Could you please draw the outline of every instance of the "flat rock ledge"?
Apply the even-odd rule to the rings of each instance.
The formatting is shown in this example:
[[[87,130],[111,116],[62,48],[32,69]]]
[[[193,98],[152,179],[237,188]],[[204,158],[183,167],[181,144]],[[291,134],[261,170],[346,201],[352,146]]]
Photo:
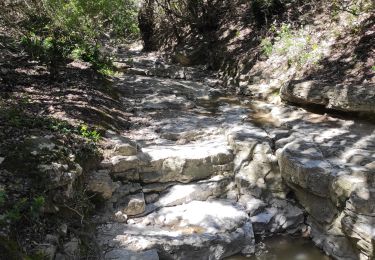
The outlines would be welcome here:
[[[298,82],[292,82],[288,85],[281,88],[281,98],[284,100],[295,103],[307,105],[321,105],[327,108],[348,112],[358,112],[375,113],[375,84],[370,83],[359,85],[345,85],[341,84],[337,85],[332,85],[313,80]]]
[[[251,222],[247,214],[244,209],[226,200],[217,200],[213,201],[193,201],[189,203],[176,206],[163,208],[145,217],[136,219],[126,224],[116,223],[112,223],[104,225],[99,228],[100,235],[99,240],[101,244],[112,247],[105,255],[105,259],[128,259],[126,258],[121,258],[121,250],[127,250],[133,252],[143,252],[143,254],[149,250],[156,249],[161,259],[219,259],[239,253],[250,254],[254,252],[254,235]]]

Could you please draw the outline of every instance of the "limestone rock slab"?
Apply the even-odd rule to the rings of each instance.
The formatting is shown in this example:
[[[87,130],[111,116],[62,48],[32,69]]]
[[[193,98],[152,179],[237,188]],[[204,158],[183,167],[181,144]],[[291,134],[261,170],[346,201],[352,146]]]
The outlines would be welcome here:
[[[224,173],[232,171],[233,167],[231,164],[233,160],[233,155],[230,148],[223,139],[214,139],[212,140],[184,145],[149,147],[144,148],[143,151],[149,161],[149,165],[141,169],[140,175],[140,179],[145,183],[178,181],[185,183],[195,180],[199,180]]]
[[[361,85],[346,85],[344,84],[332,85],[317,81],[311,80],[310,81],[292,82],[288,85],[284,85],[281,89],[281,98],[284,100],[301,104],[309,104],[322,105],[327,108],[345,111],[366,112],[375,113],[375,88],[373,83],[365,83]]]
[[[158,254],[156,250],[149,250],[141,252],[133,252],[128,250],[122,249],[115,249],[111,251],[110,251],[105,254],[105,259],[108,260],[159,260],[159,258]]]
[[[153,249],[157,250],[161,258],[174,259],[220,259],[241,252],[248,254],[254,252],[254,237],[251,223],[247,214],[239,207],[230,202],[223,200],[215,201],[195,201],[185,204],[177,206],[163,208],[149,215],[137,224],[131,225],[126,225],[117,223],[104,225],[99,228],[99,243],[111,246],[115,248],[136,251],[143,251]]]

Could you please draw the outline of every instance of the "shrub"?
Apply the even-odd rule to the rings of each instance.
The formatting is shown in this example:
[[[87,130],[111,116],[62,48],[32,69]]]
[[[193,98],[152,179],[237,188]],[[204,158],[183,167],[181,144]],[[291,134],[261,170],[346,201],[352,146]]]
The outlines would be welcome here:
[[[110,39],[121,40],[137,37],[138,33],[137,20],[137,0],[73,0],[69,1],[59,0],[32,0],[28,1],[5,1],[4,6],[0,7],[0,11],[5,14],[3,20],[10,26],[17,28],[19,32],[23,35],[22,42],[26,50],[32,57],[40,60],[49,65],[52,77],[60,61],[69,57],[80,58],[92,62],[96,69],[102,69],[104,64],[110,63],[110,59],[104,56],[100,51],[105,41]]]
[[[82,125],[80,129],[80,135],[91,140],[95,142],[99,141],[101,137],[100,133],[96,130],[90,130],[87,125]]]
[[[316,64],[321,58],[324,47],[311,37],[312,32],[307,28],[302,27],[296,30],[292,30],[291,25],[283,23],[278,29],[276,27],[272,27],[271,30],[274,34],[273,43],[269,37],[262,40],[260,45],[264,54],[268,56],[272,54],[283,56],[287,57],[289,66],[296,65],[300,67],[307,64]]]
[[[273,49],[273,45],[270,39],[271,38],[265,38],[261,41],[261,45],[260,43],[262,50],[262,51],[265,55],[270,56],[272,53]]]

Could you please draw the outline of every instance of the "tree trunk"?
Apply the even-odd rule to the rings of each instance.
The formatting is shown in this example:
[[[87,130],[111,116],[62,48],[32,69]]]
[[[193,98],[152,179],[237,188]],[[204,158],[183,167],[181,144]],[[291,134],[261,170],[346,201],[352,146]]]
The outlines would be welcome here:
[[[157,47],[155,41],[155,34],[154,36],[155,30],[155,18],[154,16],[155,0],[146,0],[144,4],[141,8],[138,15],[139,28],[141,33],[142,39],[144,43],[144,51],[153,51],[157,49]]]

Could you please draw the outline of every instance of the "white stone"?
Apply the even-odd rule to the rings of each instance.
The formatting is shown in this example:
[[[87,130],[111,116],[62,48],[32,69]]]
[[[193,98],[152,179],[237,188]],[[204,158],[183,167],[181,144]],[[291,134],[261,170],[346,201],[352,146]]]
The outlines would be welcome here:
[[[130,225],[114,224],[109,228],[102,226],[99,230],[100,243],[104,244],[113,243],[119,248],[124,248],[134,251],[142,251],[157,248],[162,255],[172,259],[218,259],[241,252],[250,253],[254,251],[254,238],[251,224],[248,215],[240,208],[227,201],[219,200],[217,201],[205,201],[207,202],[195,201],[177,206],[163,208],[145,217],[145,224],[137,222],[138,224]]]

